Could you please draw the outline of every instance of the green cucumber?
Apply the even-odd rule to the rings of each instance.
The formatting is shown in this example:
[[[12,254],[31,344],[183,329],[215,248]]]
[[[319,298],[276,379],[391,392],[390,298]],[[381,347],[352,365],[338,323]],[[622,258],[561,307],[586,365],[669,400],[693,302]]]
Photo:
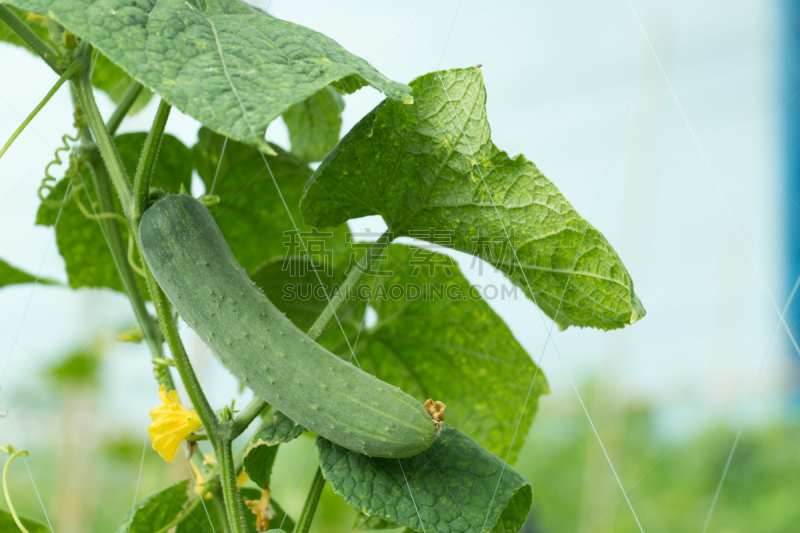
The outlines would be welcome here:
[[[370,375],[336,356],[312,340],[279,311],[250,279],[236,260],[208,209],[189,195],[171,195],[157,201],[144,213],[139,230],[143,255],[155,278],[182,318],[214,352],[235,376],[276,409],[320,436],[356,452],[375,457],[407,457],[426,450],[435,440],[435,424],[421,403],[401,390]]]

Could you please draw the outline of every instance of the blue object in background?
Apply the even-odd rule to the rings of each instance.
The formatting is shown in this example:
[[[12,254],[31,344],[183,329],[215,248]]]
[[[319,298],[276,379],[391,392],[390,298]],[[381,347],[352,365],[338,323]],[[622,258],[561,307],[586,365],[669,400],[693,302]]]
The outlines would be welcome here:
[[[784,151],[786,159],[786,204],[787,272],[788,278],[787,297],[800,275],[800,0],[784,0],[785,57],[784,64],[784,88],[783,101],[788,101],[784,112],[785,128],[785,141]],[[797,294],[787,312],[786,319],[795,338],[800,340],[800,302]]]

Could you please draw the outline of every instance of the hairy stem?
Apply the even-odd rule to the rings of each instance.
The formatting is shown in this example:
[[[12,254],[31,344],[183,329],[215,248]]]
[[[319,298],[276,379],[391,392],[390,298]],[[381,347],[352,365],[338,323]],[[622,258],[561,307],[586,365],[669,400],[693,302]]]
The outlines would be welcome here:
[[[244,513],[244,507],[237,483],[237,473],[234,463],[230,433],[231,426],[227,424],[226,431],[221,431],[221,437],[214,447],[218,459],[220,482],[225,504],[225,508],[231,533],[247,533],[247,526]]]
[[[40,38],[31,28],[6,6],[0,4],[0,21],[4,22],[15,33],[38,55],[58,74],[62,73],[52,56],[56,55],[56,50],[49,44]]]
[[[165,337],[172,353],[175,364],[186,390],[211,442],[216,446],[219,440],[219,422],[204,393],[190,362],[179,334],[176,323],[172,315],[169,301],[156,281],[149,267],[145,263],[144,268],[151,298],[155,306],[158,320],[161,330]]]
[[[143,86],[134,80],[129,87],[113,113],[106,123],[106,127],[110,135],[114,136],[121,123],[141,93]]]
[[[81,51],[81,59],[84,65],[82,72],[76,83],[76,91],[83,111],[112,181],[115,189],[120,198],[124,214],[128,220],[132,220],[133,211],[132,198],[133,194],[131,184],[114,143],[106,127],[95,100],[90,79],[90,66],[92,47],[86,44]]]
[[[236,417],[231,427],[231,438],[234,439],[244,432],[252,422],[269,404],[265,401],[258,397],[255,397]]]
[[[305,501],[299,520],[295,529],[295,533],[308,533],[311,525],[323,490],[326,482],[322,472],[321,467],[318,467]]]
[[[147,206],[154,167],[163,138],[165,127],[170,113],[171,107],[163,98],[160,103],[151,128],[145,141],[144,146],[137,165],[133,189],[134,199],[133,214],[134,226],[137,228]]]
[[[14,141],[41,110],[49,101],[66,81],[80,68],[81,64],[79,61],[74,61],[64,72],[55,84],[42,100],[26,118],[0,150],[0,158],[5,153]],[[4,7],[0,4],[0,8]]]
[[[163,359],[162,339],[155,322],[146,307],[145,301],[135,273],[129,261],[125,243],[117,220],[110,218],[103,218],[97,221],[102,226],[104,235],[126,292],[129,298],[139,325],[143,332],[154,359]],[[98,213],[115,213],[115,209],[108,175],[95,149],[90,149],[87,164],[92,175],[97,198],[97,207]],[[158,365],[155,370],[156,378],[168,390],[174,390],[175,386],[169,368],[163,365]]]
[[[348,298],[352,298],[352,292],[375,261],[382,258],[385,250],[393,239],[392,233],[388,230],[373,244],[349,274],[336,293],[331,296],[328,304],[307,333],[312,340],[318,340],[334,322],[338,311]]]

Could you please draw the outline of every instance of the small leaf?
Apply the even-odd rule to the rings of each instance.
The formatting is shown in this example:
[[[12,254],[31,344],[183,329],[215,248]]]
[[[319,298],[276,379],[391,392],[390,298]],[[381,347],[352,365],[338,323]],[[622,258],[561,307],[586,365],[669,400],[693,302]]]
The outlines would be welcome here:
[[[10,0],[15,6],[34,12],[50,14],[67,29],[94,45],[131,76],[159,93],[171,104],[215,131],[269,153],[270,149],[264,137],[268,125],[293,105],[301,102],[338,80],[345,79],[348,90],[368,83],[389,97],[401,100],[409,98],[409,87],[387,79],[366,61],[348,52],[332,39],[299,25],[272,17],[263,11],[240,0],[193,2],[170,0],[131,2],[127,0],[62,0]]]
[[[219,516],[217,512],[217,506],[210,501],[205,501],[197,506],[193,510],[176,528],[175,533],[220,533]],[[276,517],[270,520],[270,524],[277,526],[281,524],[286,533],[291,533],[296,525],[277,502],[271,500],[271,504],[276,513]],[[259,490],[250,488],[242,488],[240,491],[243,502],[247,500],[258,500],[261,495]],[[256,516],[248,511],[244,505],[246,521],[250,532],[256,532]],[[214,526],[209,525],[212,521]]]
[[[130,509],[117,533],[155,533],[172,521],[180,512],[188,498],[187,491],[189,480],[184,479],[141,500]]]
[[[291,152],[302,161],[321,161],[324,157],[338,142],[342,123],[341,115],[344,109],[344,101],[336,91],[329,86],[302,102],[292,106],[284,113],[283,117],[289,131],[291,146]]]
[[[404,459],[371,458],[348,450],[321,438],[317,439],[321,467],[325,477],[335,492],[344,498],[347,503],[365,513],[421,531],[443,533],[478,533],[495,528],[501,522],[506,532],[514,533],[520,529],[526,520],[532,501],[531,482],[493,455],[452,426],[447,426],[430,448],[415,456]]]
[[[276,455],[279,448],[279,444],[293,440],[307,430],[278,411],[271,411],[249,442],[243,461],[243,466],[250,479],[262,488],[269,488],[271,475]]]
[[[4,510],[0,508],[0,532],[18,532],[19,529],[14,520],[13,516]],[[45,525],[35,521],[21,517],[20,520],[24,526],[28,529],[29,533],[50,533],[51,530]]]
[[[99,52],[96,52],[98,55],[92,71],[92,85],[97,88],[103,91],[111,98],[113,102],[118,104],[129,88],[134,81],[127,73],[108,59],[106,56]],[[149,103],[154,93],[147,88],[143,89],[128,112],[129,117],[134,115],[140,111]]]
[[[302,233],[304,244],[309,247],[311,241],[319,241],[328,250],[343,246],[345,227],[335,231],[313,230],[302,222],[298,206],[304,185],[312,173],[310,168],[274,144],[275,156],[265,156],[269,165],[268,169],[260,152],[249,146],[229,139],[223,153],[224,137],[202,127],[198,135],[199,141],[192,149],[193,162],[208,192],[220,197],[220,203],[211,212],[241,266],[247,270],[253,270],[268,259],[290,256],[305,257],[302,246],[296,236],[292,219]],[[333,251],[321,255],[320,260],[333,261]],[[272,174],[281,189],[279,194],[272,179]],[[292,218],[287,213],[287,205]],[[320,265],[325,269],[330,265]]]
[[[65,261],[69,284],[71,288],[92,287],[105,287],[124,293],[124,288],[99,223],[86,217],[74,202],[60,209],[40,205],[35,224],[53,226],[57,218],[56,239],[59,251]],[[156,161],[153,185],[174,193],[179,192],[181,185],[189,187],[192,171],[189,149],[172,135],[165,135]],[[132,176],[135,172],[137,162],[146,137],[146,133],[129,133],[115,137],[115,143],[127,172]],[[92,213],[92,207],[88,199],[97,200],[91,175],[86,165],[81,170],[81,178],[87,189],[80,193],[84,206]],[[53,201],[64,199],[69,181],[62,178],[51,193]],[[140,279],[139,287],[147,299],[149,297],[145,283]],[[123,241],[127,245],[127,228],[121,226]],[[116,212],[121,213],[121,207],[115,195]]]
[[[485,110],[486,94],[479,68],[432,72],[412,81],[414,105],[405,105],[386,99],[362,119],[324,159],[307,186],[300,206],[306,223],[336,227],[349,219],[379,213],[397,234],[431,240],[424,235],[434,232],[436,240],[448,239],[447,246],[478,256],[496,266],[563,327],[572,325],[610,329],[621,328],[643,317],[646,312],[633,290],[632,280],[619,257],[601,233],[585,221],[534,164],[521,155],[513,158],[493,145]],[[510,248],[509,238],[517,250],[515,255]]]
[[[537,411],[539,395],[549,393],[548,382],[504,322],[464,277],[455,263],[446,256],[419,247],[392,244],[379,267],[387,275],[363,282],[373,286],[371,304],[377,315],[377,325],[360,333],[357,356],[362,370],[404,390],[421,401],[430,398],[446,403],[446,419],[493,453],[505,460],[517,423],[519,427],[508,461],[512,464]],[[405,298],[391,298],[389,292],[398,288],[405,290]]]
[[[35,276],[15,268],[3,260],[0,260],[0,287],[15,284],[24,284],[37,282],[41,284],[58,284],[58,282],[45,278],[38,278]]]
[[[45,376],[56,380],[64,386],[86,386],[90,387],[96,385],[98,382],[100,367],[100,352],[96,349],[89,348],[69,354],[46,368]]]

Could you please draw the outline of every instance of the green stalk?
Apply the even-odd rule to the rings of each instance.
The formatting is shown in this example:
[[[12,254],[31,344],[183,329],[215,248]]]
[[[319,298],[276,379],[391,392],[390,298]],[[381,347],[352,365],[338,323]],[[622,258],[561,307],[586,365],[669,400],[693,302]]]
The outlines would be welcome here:
[[[215,446],[215,450],[218,460],[220,481],[227,515],[231,533],[248,533],[248,530],[245,518],[243,502],[237,484],[237,474],[232,451],[232,440],[229,433],[230,425],[227,425],[227,435],[223,435],[219,440]]]
[[[76,91],[84,114],[95,139],[115,189],[120,198],[124,214],[128,220],[132,220],[133,210],[132,200],[133,194],[131,184],[114,143],[105,125],[94,98],[90,77],[91,45],[85,45],[81,52],[81,59],[85,67],[82,72],[76,84]]]
[[[4,22],[15,33],[58,74],[61,74],[61,70],[57,66],[53,56],[57,54],[56,50],[49,44],[40,38],[31,28],[6,6],[0,4],[0,21]]]
[[[134,227],[138,228],[141,219],[147,206],[154,167],[163,138],[165,127],[172,107],[162,98],[151,128],[146,138],[142,153],[139,159],[134,180],[133,192],[134,196],[133,215]]]
[[[219,423],[216,415],[209,403],[195,374],[178,332],[177,326],[171,312],[170,303],[155,279],[149,267],[144,263],[144,268],[151,298],[155,306],[159,325],[167,341],[180,376],[195,409],[205,429],[210,441],[216,446],[219,440]]]
[[[79,61],[74,61],[61,76],[55,84],[45,96],[42,100],[26,118],[0,150],[0,156],[1,158],[15,140],[33,119],[49,101],[66,81],[80,68],[81,64]],[[1,4],[0,8],[4,8]]]
[[[323,490],[326,482],[322,472],[321,467],[318,467],[307,496],[299,519],[294,533],[308,533],[311,525]]]
[[[236,417],[231,427],[231,439],[233,440],[246,430],[247,428],[252,422],[269,404],[265,401],[258,397],[255,397]]]
[[[29,455],[29,452],[24,450],[18,451],[14,450],[9,443],[6,447],[0,446],[0,451],[10,454],[10,458],[7,461],[3,469],[2,478],[2,484],[8,509],[19,529],[24,533],[29,533],[20,520],[12,503],[7,483],[8,473],[11,464],[17,457],[25,457]]]
[[[148,311],[135,273],[128,259],[125,241],[122,236],[119,224],[116,219],[104,218],[98,221],[103,227],[105,237],[124,287],[129,297],[134,313],[147,341],[154,358],[163,359],[162,339],[157,327]],[[92,150],[87,164],[92,175],[98,203],[98,213],[114,213],[115,211],[108,175],[95,150]],[[168,390],[174,390],[175,386],[168,366],[158,366],[155,371],[158,382]]]
[[[316,341],[326,332],[336,318],[336,314],[358,284],[375,260],[380,258],[387,247],[393,239],[393,235],[388,230],[369,248],[366,253],[352,270],[336,292],[330,298],[328,304],[307,333],[312,340]]]
[[[129,87],[113,113],[107,122],[106,127],[110,135],[114,136],[121,123],[141,93],[143,86],[135,80]]]

